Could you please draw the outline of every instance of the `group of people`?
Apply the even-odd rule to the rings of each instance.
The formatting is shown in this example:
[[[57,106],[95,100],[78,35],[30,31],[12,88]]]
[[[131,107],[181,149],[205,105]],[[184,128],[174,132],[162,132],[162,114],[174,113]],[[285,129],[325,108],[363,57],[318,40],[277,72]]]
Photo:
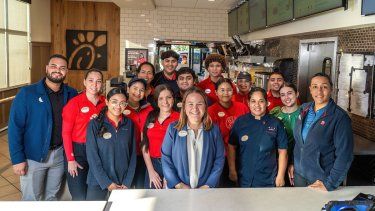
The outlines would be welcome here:
[[[65,171],[69,189],[73,200],[105,200],[111,190],[132,188],[179,189],[229,187],[275,187],[290,186],[307,187],[328,191],[334,190],[343,182],[353,159],[353,137],[350,118],[331,98],[332,84],[330,77],[321,73],[314,75],[310,82],[310,91],[313,101],[302,105],[298,99],[298,92],[295,85],[285,82],[282,74],[276,71],[270,75],[268,92],[264,89],[252,86],[251,75],[246,72],[240,72],[235,83],[221,75],[226,68],[225,58],[218,54],[210,54],[205,60],[205,67],[209,74],[208,78],[200,82],[192,69],[183,67],[176,71],[179,55],[171,49],[161,54],[163,71],[156,73],[153,65],[147,61],[138,66],[136,77],[132,78],[126,87],[117,87],[110,90],[106,96],[102,96],[103,73],[95,68],[87,71],[83,81],[85,89],[80,93],[63,83],[68,70],[66,58],[61,55],[52,55],[46,68],[46,77],[37,83],[22,88],[12,104],[8,128],[9,149],[14,171],[20,177],[23,200],[57,200],[63,177]]]

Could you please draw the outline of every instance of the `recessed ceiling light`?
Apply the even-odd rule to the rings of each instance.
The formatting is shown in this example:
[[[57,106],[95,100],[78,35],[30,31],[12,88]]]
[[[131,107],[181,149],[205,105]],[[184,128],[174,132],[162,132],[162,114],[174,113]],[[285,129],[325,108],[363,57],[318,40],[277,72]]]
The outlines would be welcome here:
[[[145,17],[145,14],[142,14],[139,16],[144,17]]]
[[[207,0],[210,2],[214,2],[216,0]]]

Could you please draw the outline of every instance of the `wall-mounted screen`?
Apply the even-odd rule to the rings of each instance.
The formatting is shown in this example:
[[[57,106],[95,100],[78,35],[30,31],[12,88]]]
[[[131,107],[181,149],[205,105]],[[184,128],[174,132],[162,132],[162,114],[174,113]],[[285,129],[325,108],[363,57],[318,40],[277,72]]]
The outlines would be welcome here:
[[[266,0],[249,0],[249,16],[250,20],[249,21],[249,25],[250,31],[253,31],[265,28],[266,26]]]
[[[311,15],[329,10],[345,6],[344,5],[342,0],[294,0],[294,16],[295,18],[299,18]]]
[[[375,13],[375,1],[373,0],[362,0],[362,10],[361,14],[366,16],[367,15],[374,15]]]
[[[244,2],[238,9],[238,34],[245,34],[249,32],[249,2]]]
[[[231,36],[238,34],[238,17],[237,10],[239,9],[236,9],[232,10],[232,11],[228,13],[228,35]]]
[[[293,19],[293,0],[267,0],[267,25],[270,26],[282,23]]]

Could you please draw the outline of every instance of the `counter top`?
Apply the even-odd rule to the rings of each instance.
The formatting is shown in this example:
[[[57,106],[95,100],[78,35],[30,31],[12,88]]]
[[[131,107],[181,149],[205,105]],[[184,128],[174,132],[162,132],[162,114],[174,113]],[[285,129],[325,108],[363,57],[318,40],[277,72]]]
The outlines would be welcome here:
[[[239,211],[246,210],[276,210],[280,211],[301,210],[305,210],[319,211],[328,201],[335,200],[351,200],[360,192],[368,194],[375,194],[375,186],[353,187],[341,187],[335,191],[329,192],[316,191],[306,187],[300,188],[240,188],[226,189],[186,190],[117,190],[113,191],[108,202],[112,202],[110,211],[123,210],[135,210],[139,211],[146,210],[158,211],[165,210],[192,211],[223,211],[234,210]]]

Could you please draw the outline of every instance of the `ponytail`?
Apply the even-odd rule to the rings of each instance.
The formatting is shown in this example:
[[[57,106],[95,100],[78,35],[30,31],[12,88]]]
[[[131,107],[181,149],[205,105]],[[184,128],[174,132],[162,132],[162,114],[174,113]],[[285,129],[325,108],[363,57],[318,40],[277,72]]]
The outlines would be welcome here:
[[[97,136],[101,137],[108,131],[106,127],[103,125],[105,124],[103,124],[106,113],[108,111],[108,107],[106,106],[104,107],[103,107],[98,116],[95,120],[96,121],[99,123],[99,127],[98,131]]]

